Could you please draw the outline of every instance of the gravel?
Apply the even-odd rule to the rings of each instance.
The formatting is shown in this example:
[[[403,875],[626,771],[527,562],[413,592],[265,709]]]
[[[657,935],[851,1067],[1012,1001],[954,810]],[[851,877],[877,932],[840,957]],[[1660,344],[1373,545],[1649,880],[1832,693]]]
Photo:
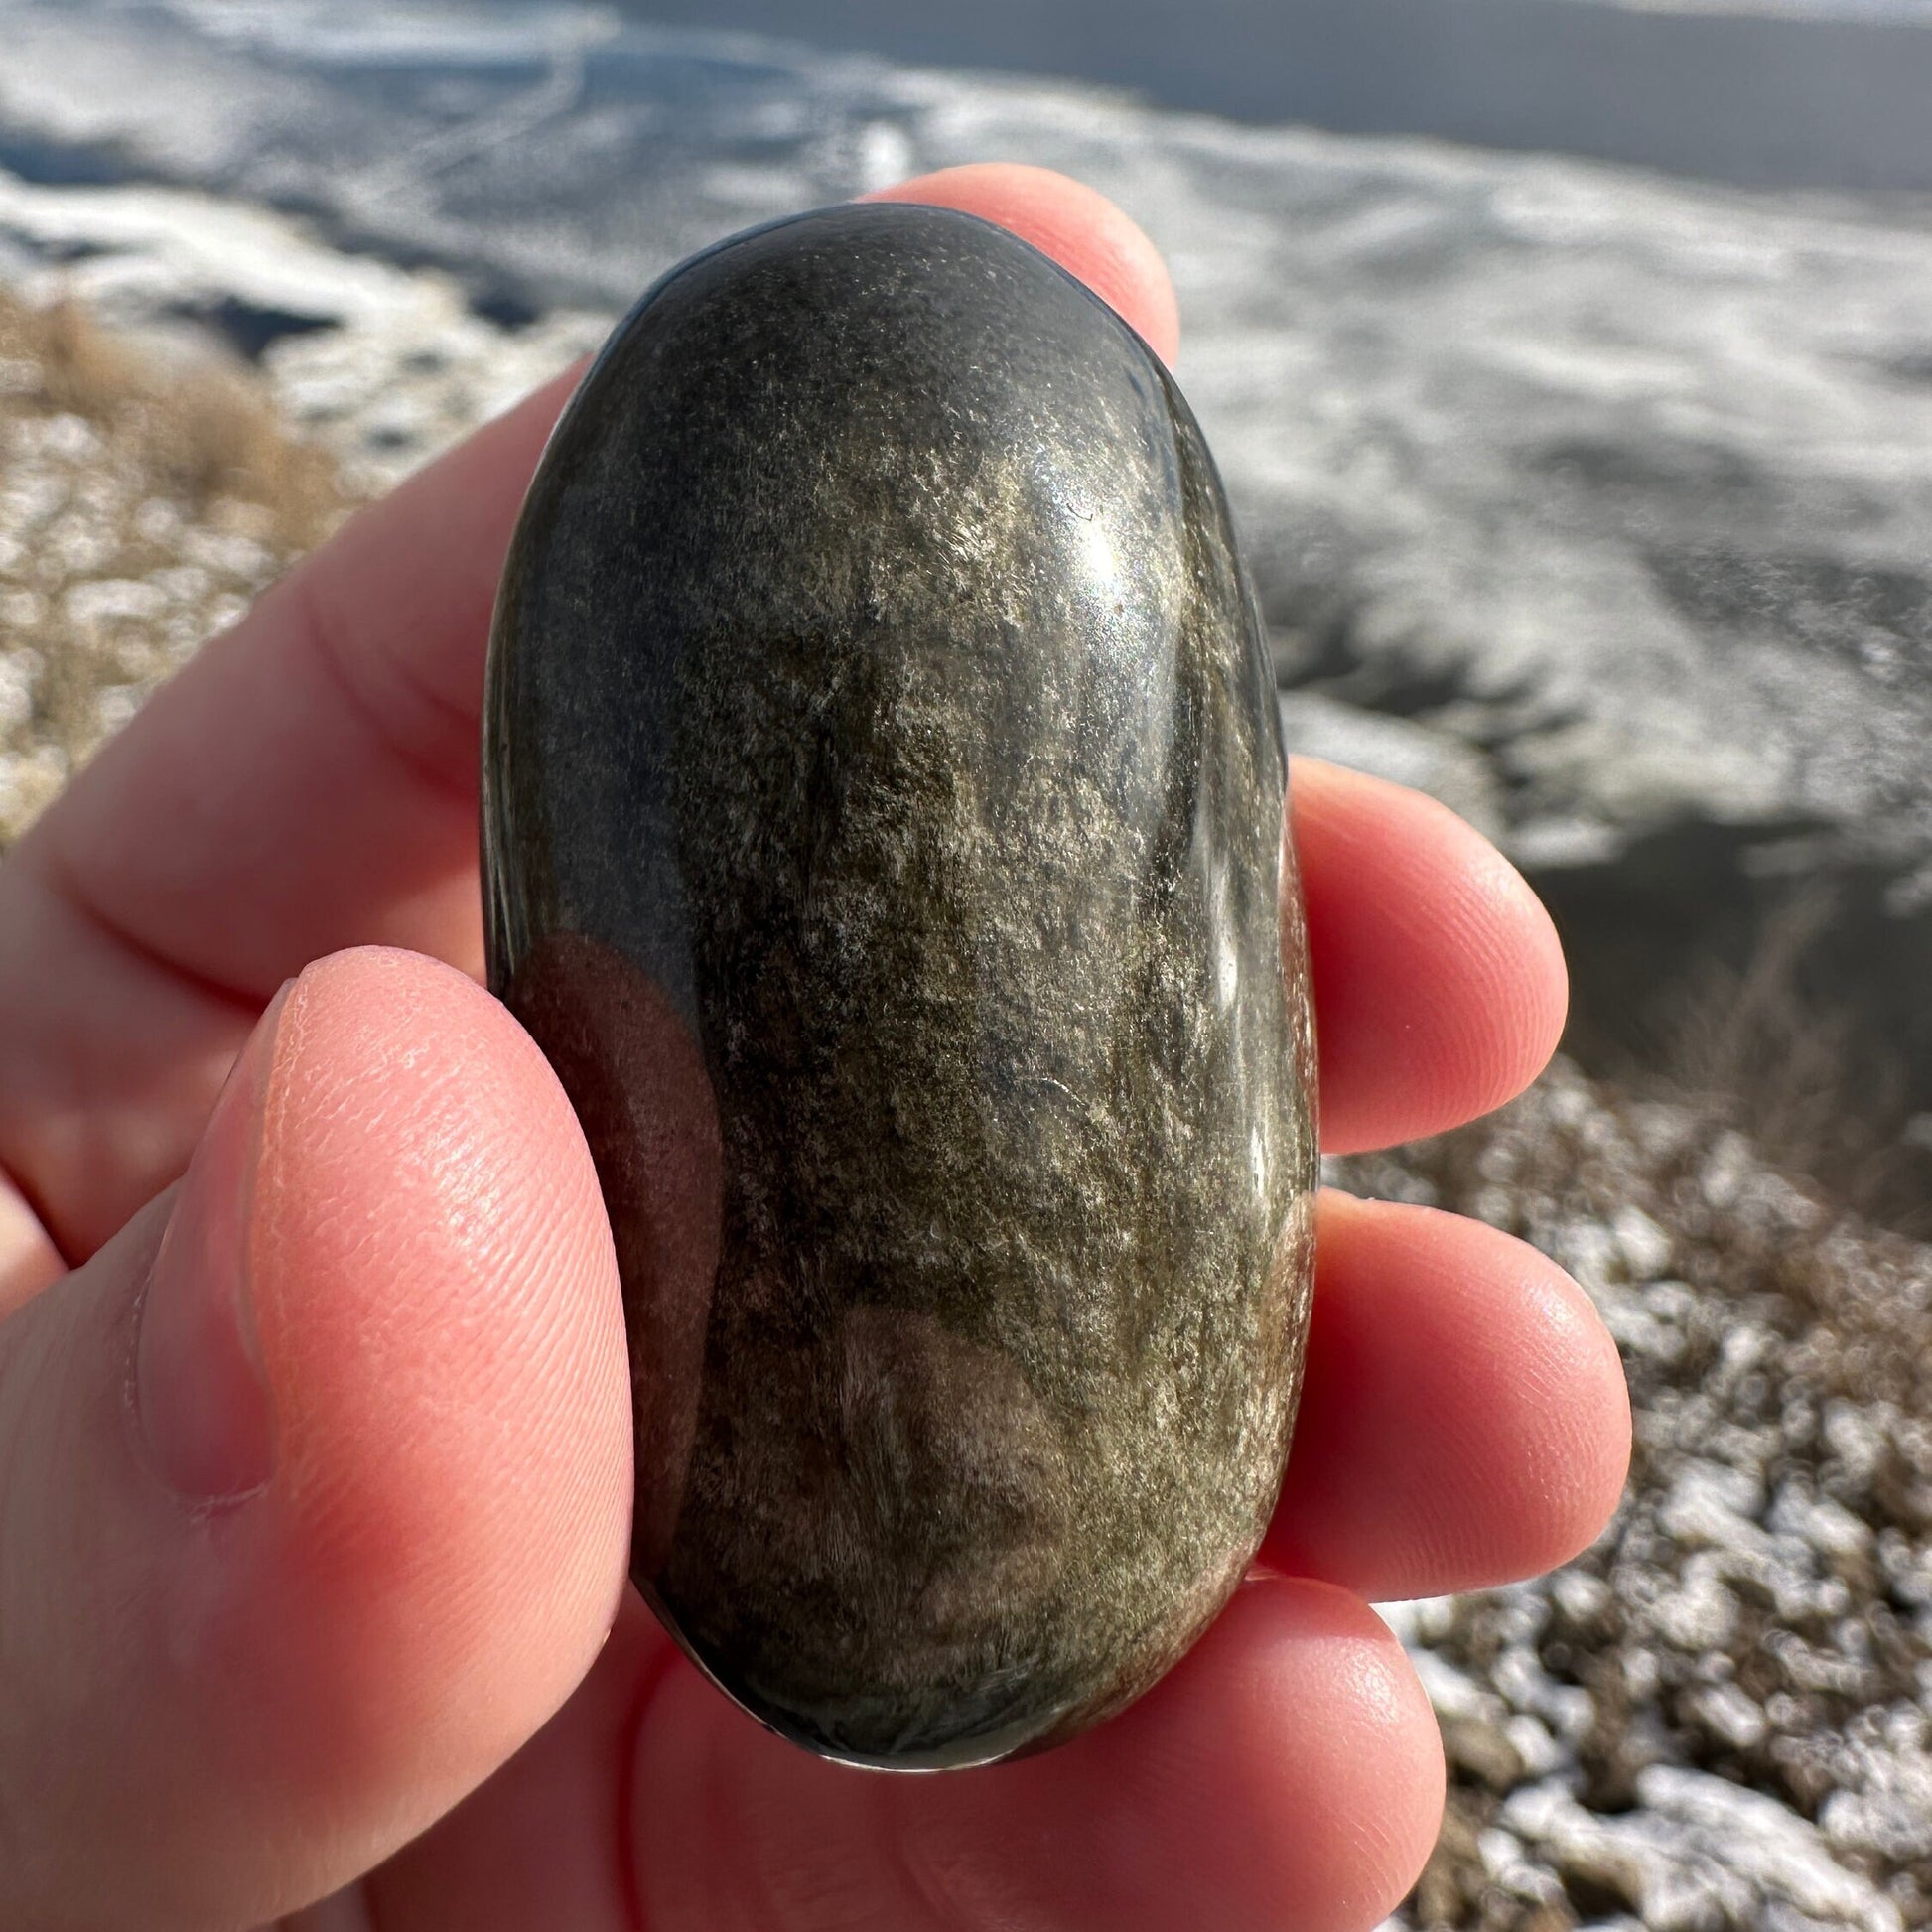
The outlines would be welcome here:
[[[1334,1177],[1359,1191],[1468,1211],[1531,1242],[1567,1267],[1587,1290],[1619,1344],[1631,1385],[1636,1441],[1629,1488],[1611,1527],[1588,1553],[1551,1576],[1503,1590],[1388,1607],[1386,1615],[1412,1648],[1443,1726],[1452,1777],[1449,1820],[1434,1863],[1398,1924],[1515,1929],[1625,1922],[1672,1932],[1768,1927],[1917,1927],[1932,1922],[1932,1248],[1868,1228],[1758,1159],[1746,1138],[1709,1111],[1610,1093],[1561,1059],[1528,1095],[1490,1120],[1433,1143],[1333,1165]]]

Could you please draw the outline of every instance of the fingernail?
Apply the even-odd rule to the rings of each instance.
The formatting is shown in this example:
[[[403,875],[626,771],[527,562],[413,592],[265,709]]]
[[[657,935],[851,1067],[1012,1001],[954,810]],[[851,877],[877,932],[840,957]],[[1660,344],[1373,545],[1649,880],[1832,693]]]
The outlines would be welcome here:
[[[254,1330],[248,1280],[248,1233],[266,1091],[289,985],[285,984],[263,1015],[228,1077],[190,1165],[155,1258],[141,1309],[136,1365],[136,1398],[145,1439],[161,1475],[182,1495],[200,1501],[236,1500],[262,1488],[270,1477],[273,1455],[272,1411]]]

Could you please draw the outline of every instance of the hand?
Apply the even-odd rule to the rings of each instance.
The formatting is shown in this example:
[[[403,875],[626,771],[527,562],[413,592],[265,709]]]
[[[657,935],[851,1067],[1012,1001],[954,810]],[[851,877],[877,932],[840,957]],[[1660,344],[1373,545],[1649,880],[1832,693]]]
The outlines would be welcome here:
[[[1530,1248],[1445,1213],[1323,1197],[1315,1316],[1293,1463],[1261,1566],[1189,1658],[1127,1715],[1054,1753],[945,1777],[879,1777],[816,1761],[759,1730],[685,1664],[623,1582],[631,1477],[624,1342],[610,1240],[577,1123],[534,1045],[478,985],[477,714],[490,599],[518,500],[568,382],[558,381],[360,516],[154,698],[0,870],[0,1925],[207,1932],[273,1921],[386,1932],[883,1932],[1370,1926],[1406,1891],[1433,1842],[1444,1782],[1434,1720],[1401,1651],[1363,1601],[1482,1587],[1559,1563],[1600,1528],[1624,1475],[1629,1420],[1614,1350],[1581,1292]],[[1498,1105],[1535,1075],[1559,1035],[1566,984],[1553,929],[1524,883],[1475,833],[1421,795],[1307,761],[1291,781],[1319,1007],[1323,1128],[1336,1150],[1430,1134]],[[1173,355],[1174,300],[1145,237],[1090,192],[1034,170],[956,170],[896,192],[988,213],[1047,248]]]

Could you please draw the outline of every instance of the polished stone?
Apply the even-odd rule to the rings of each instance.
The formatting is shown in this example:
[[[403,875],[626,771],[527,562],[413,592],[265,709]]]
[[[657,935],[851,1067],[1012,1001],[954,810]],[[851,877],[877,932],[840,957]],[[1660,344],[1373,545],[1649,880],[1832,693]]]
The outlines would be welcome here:
[[[629,1321],[638,1458],[632,1576],[689,1655],[762,1723],[824,1754],[906,1769],[985,1762],[1062,1740],[1133,1701],[1196,1639],[1243,1576],[1276,1500],[1299,1385],[1309,1311],[1314,1158],[1312,1019],[1274,690],[1218,478],[1190,412],[1158,359],[1114,314],[1033,247],[966,214],[895,205],[828,208],[738,237],[674,269],[621,325],[560,424],[526,503],[498,602],[484,716],[485,897],[491,982],[550,1056],[584,1123],[612,1217]]]

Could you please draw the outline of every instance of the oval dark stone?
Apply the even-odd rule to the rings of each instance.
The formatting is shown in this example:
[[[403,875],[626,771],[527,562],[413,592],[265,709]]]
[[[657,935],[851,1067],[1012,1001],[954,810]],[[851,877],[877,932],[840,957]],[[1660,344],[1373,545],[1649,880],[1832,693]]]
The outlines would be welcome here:
[[[673,270],[621,325],[562,420],[523,509],[496,614],[485,712],[484,822],[490,982],[549,1054],[585,1125],[614,1227],[630,1327],[638,1456],[633,1577],[690,1656],[761,1722],[820,1753],[908,1769],[986,1762],[1060,1740],[1132,1701],[1185,1651],[1242,1578],[1278,1494],[1309,1318],[1315,1157],[1311,1013],[1273,684],[1219,482],[1195,422],[1157,358],[1112,312],[1031,245],[971,216],[924,207],[853,205],[741,235]]]

